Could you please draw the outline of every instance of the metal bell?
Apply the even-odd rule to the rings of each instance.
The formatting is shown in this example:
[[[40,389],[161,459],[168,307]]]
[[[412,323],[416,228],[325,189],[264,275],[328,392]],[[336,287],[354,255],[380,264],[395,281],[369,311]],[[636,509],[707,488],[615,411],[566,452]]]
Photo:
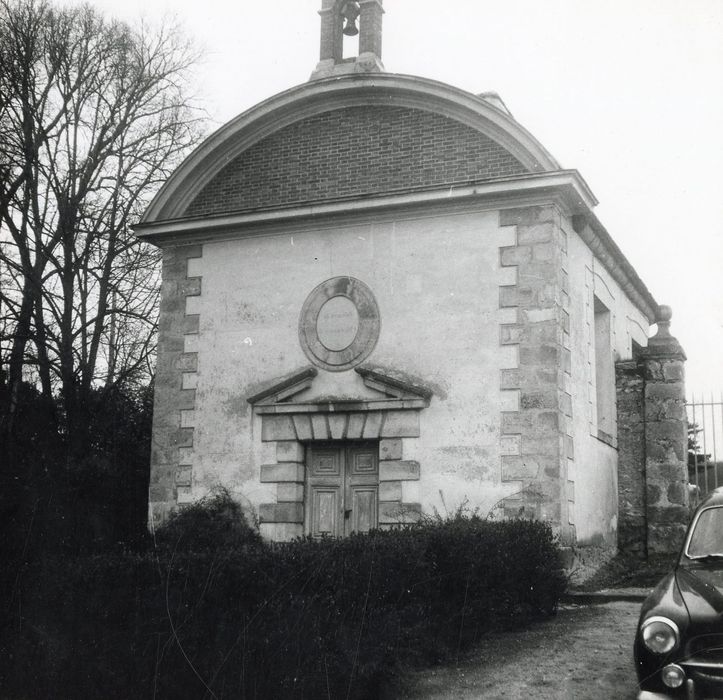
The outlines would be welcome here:
[[[353,20],[347,17],[344,27],[342,31],[344,35],[349,36],[354,36],[358,35],[359,31],[356,25],[356,19]]]
[[[360,9],[358,3],[354,1],[349,1],[342,8],[341,15],[345,20],[345,24],[343,28],[342,33],[347,36],[355,36],[359,34],[359,31],[356,25],[356,21],[360,13]]]

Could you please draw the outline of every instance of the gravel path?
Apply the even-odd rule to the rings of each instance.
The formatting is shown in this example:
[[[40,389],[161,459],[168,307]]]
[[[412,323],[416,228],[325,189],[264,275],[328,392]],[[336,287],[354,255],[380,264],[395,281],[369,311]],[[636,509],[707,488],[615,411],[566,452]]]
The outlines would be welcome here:
[[[535,625],[524,633],[508,633],[492,635],[456,666],[439,667],[410,674],[408,687],[396,697],[411,700],[448,700],[486,698],[553,700],[634,700],[636,696],[636,679],[632,656],[632,645],[640,606],[640,602],[610,602],[604,604],[562,607],[556,617]]]

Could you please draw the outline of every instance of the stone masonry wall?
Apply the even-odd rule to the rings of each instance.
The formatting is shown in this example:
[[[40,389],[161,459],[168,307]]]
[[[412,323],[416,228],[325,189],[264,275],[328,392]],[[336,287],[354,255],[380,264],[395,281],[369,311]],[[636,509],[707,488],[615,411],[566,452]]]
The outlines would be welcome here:
[[[515,285],[500,288],[500,305],[517,308],[517,323],[501,326],[501,344],[518,346],[519,368],[501,371],[501,391],[517,390],[519,397],[518,411],[503,411],[501,424],[502,456],[502,481],[518,483],[518,491],[504,502],[505,517],[532,517],[550,522],[568,544],[574,541],[574,525],[569,521],[575,484],[568,483],[568,459],[572,457],[573,445],[568,428],[572,412],[569,390],[570,376],[570,355],[567,280],[567,246],[558,209],[554,205],[505,210],[500,213],[500,226],[516,226],[516,245],[500,249],[502,267],[516,266],[517,280]]]
[[[651,339],[644,353],[645,373],[645,419],[647,546],[649,554],[675,552],[682,546],[689,515],[689,504],[687,458],[687,418],[685,404],[684,367],[685,356],[681,347],[668,331],[671,316],[669,307],[659,307],[658,334]]]
[[[676,340],[669,334],[670,308],[662,306],[657,313],[658,332],[643,351],[639,361],[618,362],[616,367],[619,463],[618,477],[619,491],[619,516],[618,547],[622,551],[643,556],[678,552],[685,534],[689,515],[687,456],[687,418],[685,404],[684,369],[685,354]]]
[[[618,549],[623,552],[637,554],[643,558],[647,556],[646,513],[644,400],[645,383],[642,368],[636,360],[616,362],[617,425],[618,451]]]
[[[167,247],[163,252],[162,283],[157,360],[154,390],[154,409],[151,457],[150,502],[150,527],[160,525],[176,505],[190,500],[191,484],[191,455],[193,444],[193,417],[195,402],[195,381],[197,366],[197,352],[187,352],[190,338],[198,337],[199,315],[187,313],[187,299],[201,294],[201,276],[189,276],[189,264],[202,256],[202,246]]]
[[[493,140],[469,127],[444,116],[414,109],[371,105],[339,109],[304,119],[279,130],[248,149],[223,168],[199,194],[185,212],[185,216],[207,216],[216,214],[402,191],[414,188],[483,180],[528,172],[520,162]]]

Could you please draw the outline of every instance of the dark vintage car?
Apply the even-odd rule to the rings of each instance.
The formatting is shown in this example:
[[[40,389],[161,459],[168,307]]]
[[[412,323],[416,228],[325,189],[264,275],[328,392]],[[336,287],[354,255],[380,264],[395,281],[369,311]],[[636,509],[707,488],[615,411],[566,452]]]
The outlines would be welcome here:
[[[723,698],[723,488],[718,488],[700,504],[694,515],[674,570],[663,578],[643,604],[634,645],[634,651],[640,689],[638,700],[677,698],[688,700]]]

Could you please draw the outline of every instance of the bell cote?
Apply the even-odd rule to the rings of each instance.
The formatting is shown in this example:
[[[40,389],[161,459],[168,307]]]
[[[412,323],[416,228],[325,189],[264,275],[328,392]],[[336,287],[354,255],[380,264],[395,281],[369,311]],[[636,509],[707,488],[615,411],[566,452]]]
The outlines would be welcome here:
[[[379,72],[384,70],[381,60],[382,26],[383,9],[381,0],[322,0],[322,8],[319,13],[321,18],[320,60],[311,76],[311,80],[352,73],[362,73]],[[358,56],[345,56],[345,47],[348,52],[352,50],[350,44],[358,38]]]

